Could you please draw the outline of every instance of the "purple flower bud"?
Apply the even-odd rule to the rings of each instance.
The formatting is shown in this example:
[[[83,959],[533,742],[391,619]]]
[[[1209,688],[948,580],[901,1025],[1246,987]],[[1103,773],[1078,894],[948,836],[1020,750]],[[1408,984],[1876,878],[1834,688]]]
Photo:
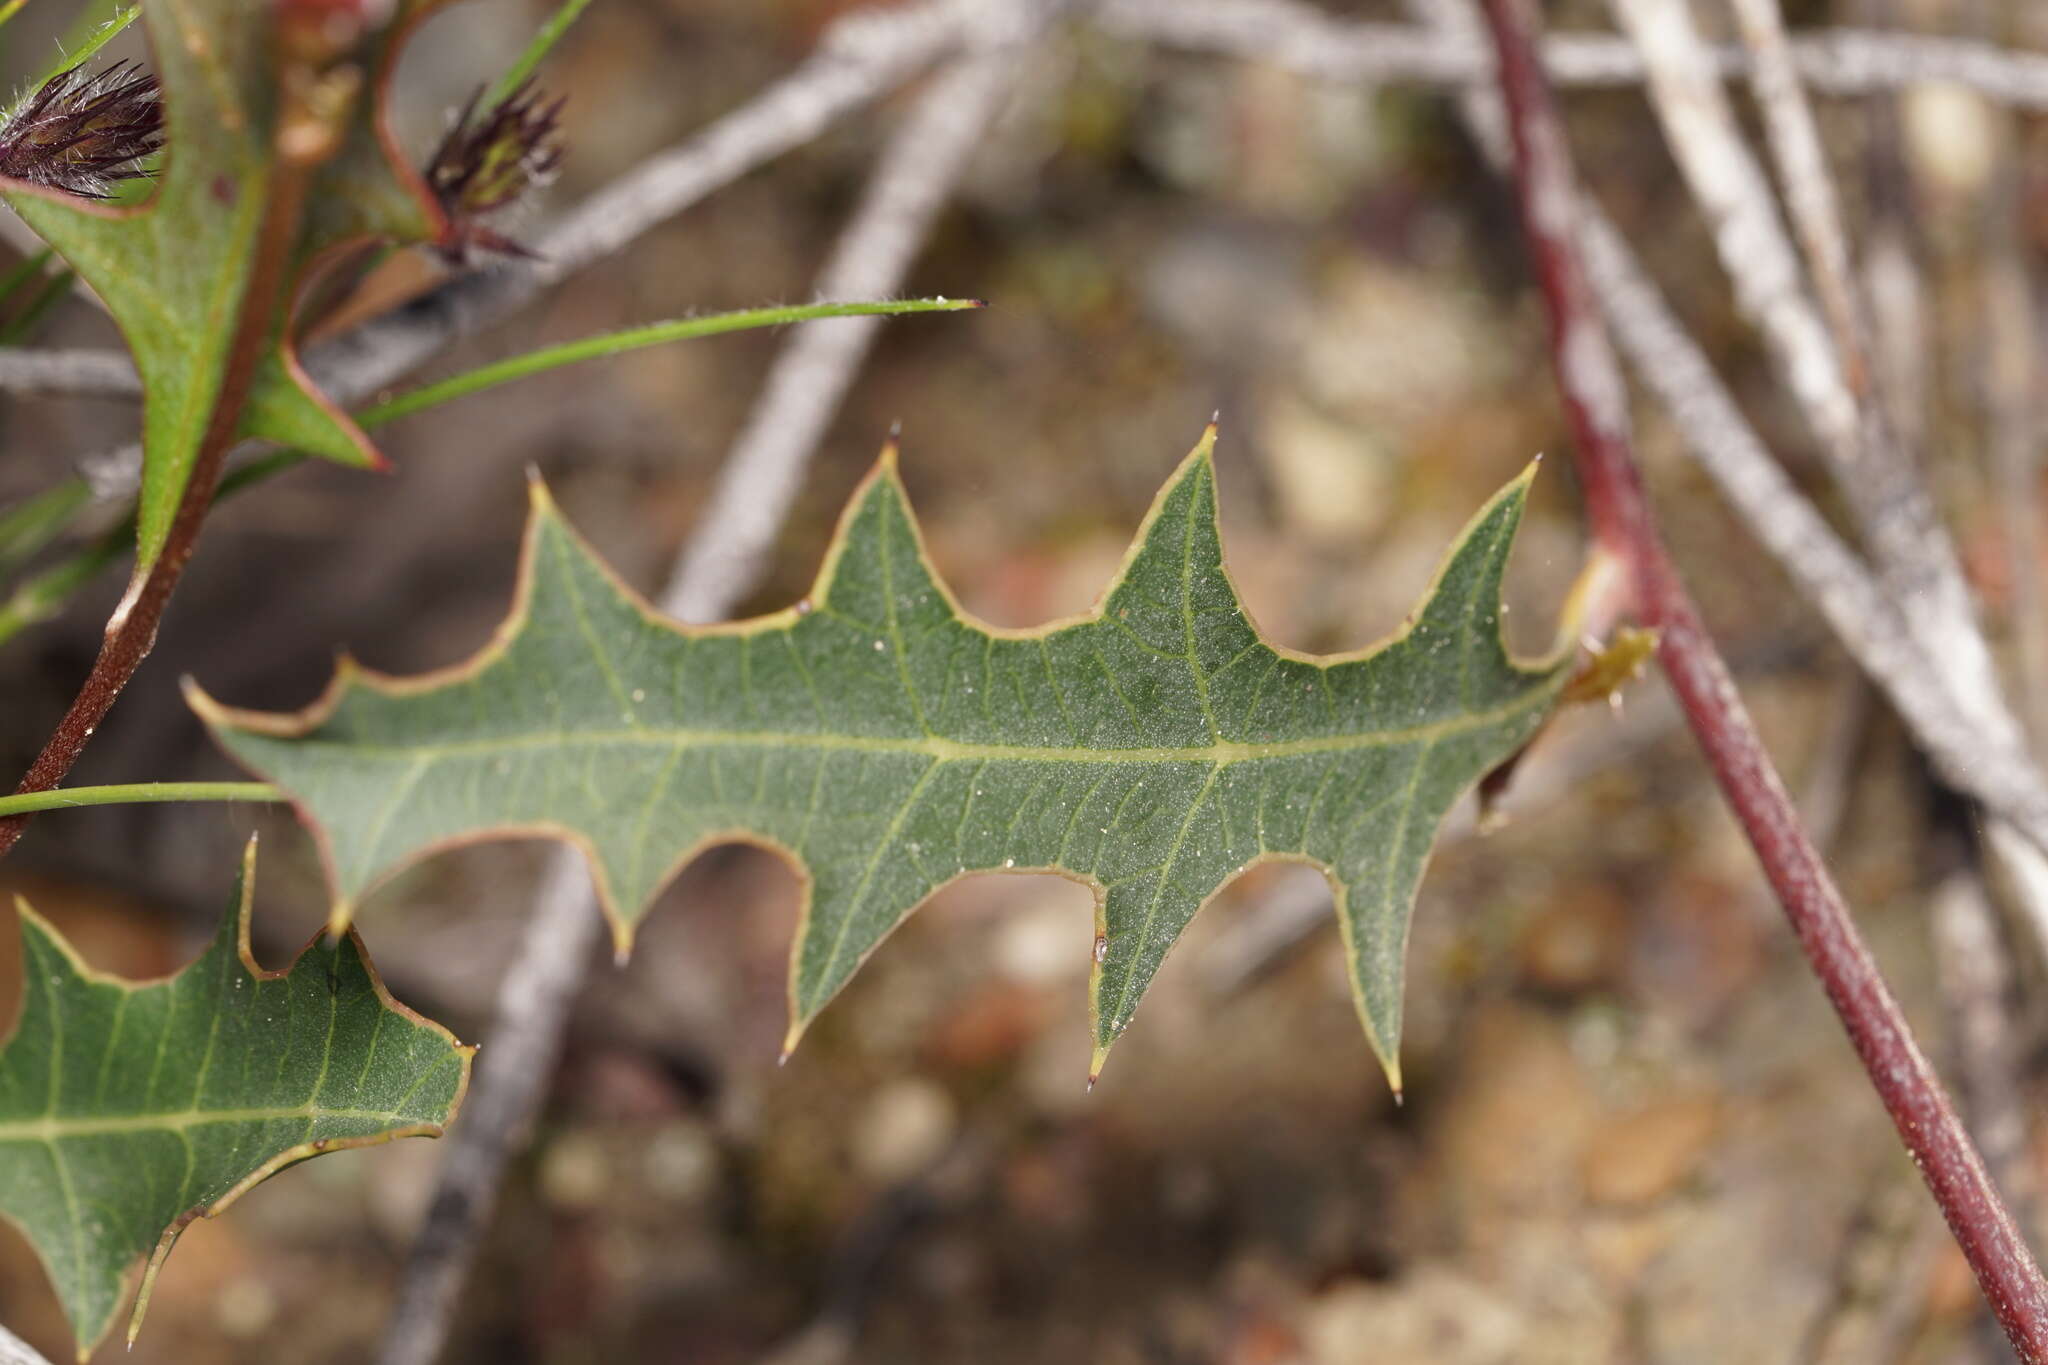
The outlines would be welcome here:
[[[558,119],[565,100],[547,100],[527,82],[483,114],[476,113],[481,91],[466,104],[424,170],[425,178],[447,221],[438,247],[453,259],[463,260],[473,246],[519,255],[530,255],[521,245],[477,223],[479,219],[517,202],[555,173],[563,153]]]
[[[106,199],[116,183],[152,174],[138,163],[164,146],[164,124],[157,77],[125,61],[92,75],[77,67],[53,77],[0,126],[0,175],[90,199]]]

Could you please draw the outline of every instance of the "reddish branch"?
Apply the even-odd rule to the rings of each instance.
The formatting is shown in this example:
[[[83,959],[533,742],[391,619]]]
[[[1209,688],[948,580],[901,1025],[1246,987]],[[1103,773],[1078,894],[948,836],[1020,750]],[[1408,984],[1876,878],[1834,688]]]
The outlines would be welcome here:
[[[1655,526],[1632,450],[1622,380],[1590,294],[1573,236],[1576,213],[1570,161],[1546,76],[1536,56],[1533,0],[1485,0],[1513,137],[1517,187],[1525,232],[1548,307],[1553,364],[1575,437],[1575,457],[1598,547],[1628,566],[1636,612],[1661,633],[1659,657],[1722,790],[1743,825],[1785,913],[1882,1100],[2022,1362],[2048,1362],[2048,1287],[1933,1070],[1916,1042],[1782,784]]]
[[[194,550],[264,352],[271,339],[297,238],[305,194],[314,169],[334,151],[334,84],[323,84],[306,63],[287,61],[281,73],[284,98],[265,208],[214,405],[162,550],[139,584],[132,586],[111,622],[91,672],[15,792],[21,794],[53,790],[63,781],[125,686],[152,649],[168,602]],[[22,837],[30,816],[0,819],[0,858]]]

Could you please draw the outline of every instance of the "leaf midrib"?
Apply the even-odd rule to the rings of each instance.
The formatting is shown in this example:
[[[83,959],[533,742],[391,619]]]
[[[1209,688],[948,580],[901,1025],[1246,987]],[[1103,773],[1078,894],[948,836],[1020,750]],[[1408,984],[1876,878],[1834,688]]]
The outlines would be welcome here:
[[[53,1142],[71,1138],[135,1132],[183,1131],[208,1125],[310,1119],[366,1119],[388,1124],[401,1117],[390,1110],[342,1108],[313,1105],[225,1110],[189,1110],[89,1118],[65,1118],[45,1116],[30,1120],[0,1122],[0,1145],[33,1142]]]
[[[587,744],[631,746],[808,748],[919,756],[943,762],[968,761],[1064,762],[1088,766],[1125,763],[1150,764],[1178,762],[1227,765],[1256,760],[1335,753],[1445,739],[1498,725],[1549,703],[1549,690],[1540,689],[1497,707],[1412,726],[1298,740],[1257,743],[1221,741],[1203,745],[1118,748],[973,743],[936,736],[858,736],[811,732],[714,730],[642,727],[624,730],[540,732],[506,737],[412,745],[369,744],[350,738],[304,737],[303,743],[343,748],[351,754],[422,761]]]

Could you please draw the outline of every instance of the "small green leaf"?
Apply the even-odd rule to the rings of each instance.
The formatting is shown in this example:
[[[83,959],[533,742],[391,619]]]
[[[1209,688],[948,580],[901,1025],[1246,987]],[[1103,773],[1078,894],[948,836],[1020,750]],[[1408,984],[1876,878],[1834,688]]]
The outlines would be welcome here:
[[[143,471],[138,503],[136,576],[146,573],[161,550],[222,385],[271,181],[275,74],[268,50],[269,6],[242,0],[183,0],[146,6],[143,18],[163,89],[168,143],[155,194],[138,207],[109,207],[10,181],[3,197],[103,300],[124,335],[143,383]],[[300,278],[363,239],[429,240],[439,232],[439,216],[414,172],[395,158],[381,122],[381,92],[406,32],[447,0],[410,0],[364,53],[375,97],[356,101],[339,153],[317,171],[293,259]],[[239,426],[243,435],[275,440],[345,463],[374,466],[380,459],[360,430],[298,372],[286,323],[291,298],[278,299],[273,339],[263,357]]]
[[[328,1151],[444,1131],[466,1087],[472,1050],[390,998],[355,935],[314,943],[286,971],[264,972],[250,956],[248,929],[256,847],[250,842],[229,912],[212,944],[192,965],[165,981],[137,984],[100,974],[82,962],[55,929],[19,902],[25,989],[18,1024],[0,1053],[0,1212],[27,1234],[60,1296],[84,1358],[106,1333],[122,1298],[124,1277],[146,1252],[149,1260],[129,1333],[139,1327],[155,1273],[190,1220],[214,1215],[283,1166]]]
[[[1534,731],[1562,685],[1564,655],[1529,666],[1509,659],[1499,635],[1500,579],[1530,475],[1497,494],[1466,530],[1407,629],[1360,654],[1318,659],[1271,647],[1255,631],[1222,565],[1210,431],[1160,494],[1120,574],[1095,614],[1031,631],[992,630],[966,618],[931,570],[889,454],[855,496],[811,597],[792,609],[736,625],[690,629],[661,618],[618,584],[537,489],[517,603],[494,644],[464,666],[413,680],[382,679],[346,661],[325,698],[297,716],[229,712],[193,689],[192,701],[231,755],[288,791],[318,834],[343,924],[362,895],[401,864],[430,850],[483,837],[538,833],[573,840],[588,852],[621,952],[653,895],[702,847],[743,838],[779,849],[805,870],[807,902],[791,967],[792,1041],[891,929],[942,884],[981,870],[1057,871],[1091,886],[1099,901],[1092,995],[1098,1067],[1170,947],[1202,904],[1246,865],[1271,858],[1313,863],[1332,879],[1361,1019],[1391,1074],[1398,1047],[1402,963],[1413,896],[1439,821],[1458,795]]]

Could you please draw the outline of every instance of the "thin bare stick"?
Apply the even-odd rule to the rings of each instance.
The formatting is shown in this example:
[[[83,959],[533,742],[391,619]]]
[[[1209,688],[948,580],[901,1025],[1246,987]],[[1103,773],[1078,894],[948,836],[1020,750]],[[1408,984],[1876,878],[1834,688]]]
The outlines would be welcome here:
[[[1874,489],[1870,499],[1850,497],[1878,555],[1880,572],[1903,594],[1930,584],[1935,597],[1917,612],[1931,655],[1964,665],[1961,702],[1986,725],[2018,739],[2017,725],[2002,696],[1953,545],[1886,405],[1877,396],[1869,317],[1854,283],[1849,243],[1815,120],[1789,46],[1777,0],[1732,0],[1753,62],[1753,85],[1791,219],[1834,340],[1839,376],[1856,408],[1857,431],[1852,461],[1838,456],[1837,477],[1846,487]]]
[[[2048,1288],[1934,1072],[1919,1048],[1804,827],[1660,538],[1641,483],[1627,426],[1623,382],[1600,321],[1575,242],[1574,185],[1563,128],[1534,48],[1534,0],[1486,0],[1513,138],[1518,196],[1525,234],[1548,307],[1553,365],[1574,433],[1574,452],[1597,545],[1629,565],[1642,618],[1660,631],[1659,658],[1727,800],[1742,824],[1796,934],[1878,1093],[2020,1357],[2031,1365],[2048,1362]]]
[[[2045,786],[2038,769],[2017,745],[1986,733],[1953,696],[1958,680],[1927,653],[1908,625],[1903,604],[1886,594],[1769,453],[1700,348],[1670,308],[1619,230],[1589,201],[1579,207],[1584,264],[1605,316],[1637,372],[1669,412],[1692,456],[1825,619],[1870,679],[1883,691],[1947,782],[1987,807],[1986,842],[2037,944],[2048,944],[2048,826],[2040,819]],[[1491,163],[1505,170],[1509,156],[1501,99],[1495,90],[1472,87],[1459,101],[1475,140]],[[1454,37],[1480,31],[1475,0],[1406,0],[1412,14],[1438,31]]]
[[[1950,1018],[1960,1091],[1973,1133],[1986,1164],[2016,1208],[2024,1213],[2036,1195],[2025,1151],[2027,1132],[2022,1077],[2024,1066],[2010,1016],[2013,981],[2011,958],[1979,867],[1972,865],[1958,870],[1938,886],[1933,897],[1931,930],[1939,989]]]
[[[568,1019],[603,933],[603,917],[593,903],[589,871],[579,853],[566,846],[552,850],[513,959],[497,987],[492,1024],[477,1055],[461,1121],[444,1138],[434,1191],[398,1284],[398,1295],[378,1357],[379,1365],[431,1365],[444,1350],[460,1295],[494,1210],[507,1161],[523,1146],[561,1055]]]
[[[1786,383],[1837,462],[1853,463],[1858,439],[1856,404],[1833,353],[1827,328],[1806,295],[1800,265],[1764,171],[1743,142],[1730,103],[1685,0],[1609,0],[1617,21],[1634,38],[1649,67],[1649,97],[1681,170],[1711,229],[1718,255],[1735,288],[1738,306],[1755,324],[1776,357]]]
[[[1702,81],[1703,48],[1682,0],[1627,0],[1614,6],[1644,47],[1652,72],[1650,91],[1685,173],[1715,224],[1717,245],[1739,296],[1765,300],[1753,313],[1778,355],[1789,384],[1822,437],[1834,476],[1873,551],[1878,573],[1930,663],[1936,666],[1965,720],[1994,744],[2024,758],[2024,732],[2004,696],[1954,544],[1883,398],[1876,392],[1869,324],[1851,273],[1848,239],[1810,108],[1792,62],[1776,0],[1734,0],[1754,68],[1768,141],[1809,271],[1826,312],[1832,349],[1813,334],[1821,325],[1806,296],[1768,191],[1717,89]],[[1988,841],[2035,932],[2037,953],[2048,954],[2048,849],[1999,836]],[[1845,405],[1852,421],[1845,431],[1838,424]]]
[[[2036,333],[2035,282],[2022,241],[2021,218],[2024,211],[2018,150],[2024,146],[2018,120],[2003,111],[1997,117],[1997,162],[1982,193],[1979,293],[1983,325],[1972,370],[1978,375],[1996,500],[2004,525],[2011,600],[2005,614],[2016,644],[2021,720],[2034,744],[2048,743],[2048,608],[2038,570],[2043,543],[2038,486],[2042,457],[2042,413],[2035,388],[2041,349]],[[1994,16],[1988,5],[1977,7],[1979,22],[1988,26]]]
[[[462,1123],[452,1130],[428,1218],[408,1260],[396,1308],[379,1359],[382,1365],[430,1365],[445,1346],[457,1301],[492,1213],[506,1161],[522,1142],[550,1082],[574,1001],[600,936],[603,920],[581,855],[564,847],[554,852],[514,962],[499,988],[494,1023],[479,1056]],[[690,620],[724,619],[756,583],[822,431],[869,348],[873,329],[828,333],[825,343],[814,342],[811,328],[841,325],[829,322],[796,329],[785,344],[694,536],[658,600],[664,610]],[[819,282],[822,296],[895,293],[1010,85],[1020,56],[1008,41],[942,72],[892,137]],[[1033,1],[1006,7],[1012,15],[1036,10]]]
[[[124,351],[112,350],[52,349],[7,347],[0,349],[0,391],[33,396],[83,396],[113,398],[132,398],[141,396],[141,385],[132,361]]]
[[[1910,632],[1900,605],[1876,586],[1867,568],[1784,473],[1612,222],[1582,204],[1581,240],[1586,268],[1607,318],[1645,385],[1664,403],[1692,455],[1885,695],[1948,782],[2023,831],[2024,841],[2048,845],[2048,825],[2041,820],[2044,786],[2039,771],[2016,745],[1995,740],[1960,708],[1953,691],[1953,680],[1936,667]]]
[[[1120,36],[1194,47],[1256,47],[1285,64],[1330,78],[1449,84],[1490,83],[1495,59],[1479,34],[1350,20],[1286,0],[1102,0],[1095,22]],[[2048,57],[1977,41],[1846,28],[1807,31],[1792,37],[1792,56],[1800,76],[1815,89],[1838,97],[1895,91],[1930,80],[1966,85],[1994,101],[2030,111],[2048,110]],[[1558,86],[1627,87],[1645,80],[1645,61],[1629,41],[1602,34],[1561,34],[1547,37],[1542,50],[1546,70]],[[1737,46],[1712,49],[1713,69],[1725,79],[1747,75],[1749,56]]]
[[[46,1358],[4,1327],[0,1327],[0,1365],[52,1365]]]
[[[881,319],[868,317],[826,321],[793,330],[778,354],[702,514],[705,524],[721,527],[720,536],[698,538],[687,549],[677,590],[663,602],[664,609],[689,622],[715,621],[727,615],[745,589],[758,581],[776,536],[802,486],[804,471],[870,349]],[[816,297],[826,302],[887,296],[899,290],[933,223],[1011,84],[982,59],[954,68],[923,102],[880,162],[861,209],[849,224],[817,282]]]
[[[487,287],[466,276],[333,345],[330,357],[313,365],[331,392],[351,401],[401,377],[425,358],[517,306],[540,288],[591,263],[757,164],[813,137],[835,118],[908,78],[958,44],[972,0],[930,0],[887,11],[861,11],[834,24],[811,61],[713,128],[648,163],[580,206],[539,239],[549,259],[534,270],[512,265],[493,273]],[[1103,0],[1094,22],[1116,35],[1191,47],[1256,49],[1282,64],[1334,79],[1477,85],[1490,83],[1494,58],[1476,33],[1451,35],[1407,25],[1347,21],[1286,0]],[[2048,57],[1974,41],[1857,29],[1831,29],[1794,35],[1790,51],[1799,73],[1813,89],[1839,97],[1893,91],[1929,81],[1955,82],[2021,111],[2048,112]],[[1544,44],[1546,67],[1560,85],[1606,88],[1641,84],[1646,67],[1633,43],[1607,34],[1554,35]],[[41,392],[43,371],[0,354],[0,389]],[[1717,47],[1709,54],[1716,74],[1729,79],[1749,72],[1748,56],[1737,47]],[[123,492],[120,462],[94,461],[109,497]],[[110,368],[104,369],[110,395],[134,391]],[[81,371],[65,391],[85,391],[88,380]],[[92,365],[111,367],[119,353],[105,352]]]
[[[1909,629],[1950,680],[1957,706],[1996,744],[2019,749],[2019,727],[2001,695],[1988,645],[1975,620],[1975,607],[1953,545],[1907,452],[1900,446],[1881,405],[1862,400],[1819,312],[1807,294],[1800,266],[1766,178],[1744,142],[1684,0],[1609,0],[1617,19],[1634,36],[1650,67],[1649,94],[1683,174],[1705,214],[1740,308],[1760,330],[1790,391],[1808,417],[1891,598],[1914,608],[1904,616]],[[1841,238],[1839,225],[1816,225],[1813,235]],[[1812,206],[1830,194],[1804,191],[1800,201]],[[1794,171],[1812,160],[1795,152]]]
[[[1868,393],[1872,381],[1868,322],[1858,294],[1853,287],[1850,254],[1834,185],[1810,105],[1790,47],[1776,0],[1732,0],[1752,65],[1750,75],[1790,215],[1852,391]]]
[[[1864,260],[1860,297],[1866,302],[1871,322],[1873,378],[1881,400],[1886,403],[1896,431],[1909,448],[1926,449],[1930,369],[1927,292],[1917,257],[1919,247],[1913,186],[1904,161],[1897,100],[1874,95],[1859,104],[1865,126],[1860,169],[1865,183],[1863,226]],[[1898,9],[1892,0],[1864,0],[1863,13],[1890,21]]]

